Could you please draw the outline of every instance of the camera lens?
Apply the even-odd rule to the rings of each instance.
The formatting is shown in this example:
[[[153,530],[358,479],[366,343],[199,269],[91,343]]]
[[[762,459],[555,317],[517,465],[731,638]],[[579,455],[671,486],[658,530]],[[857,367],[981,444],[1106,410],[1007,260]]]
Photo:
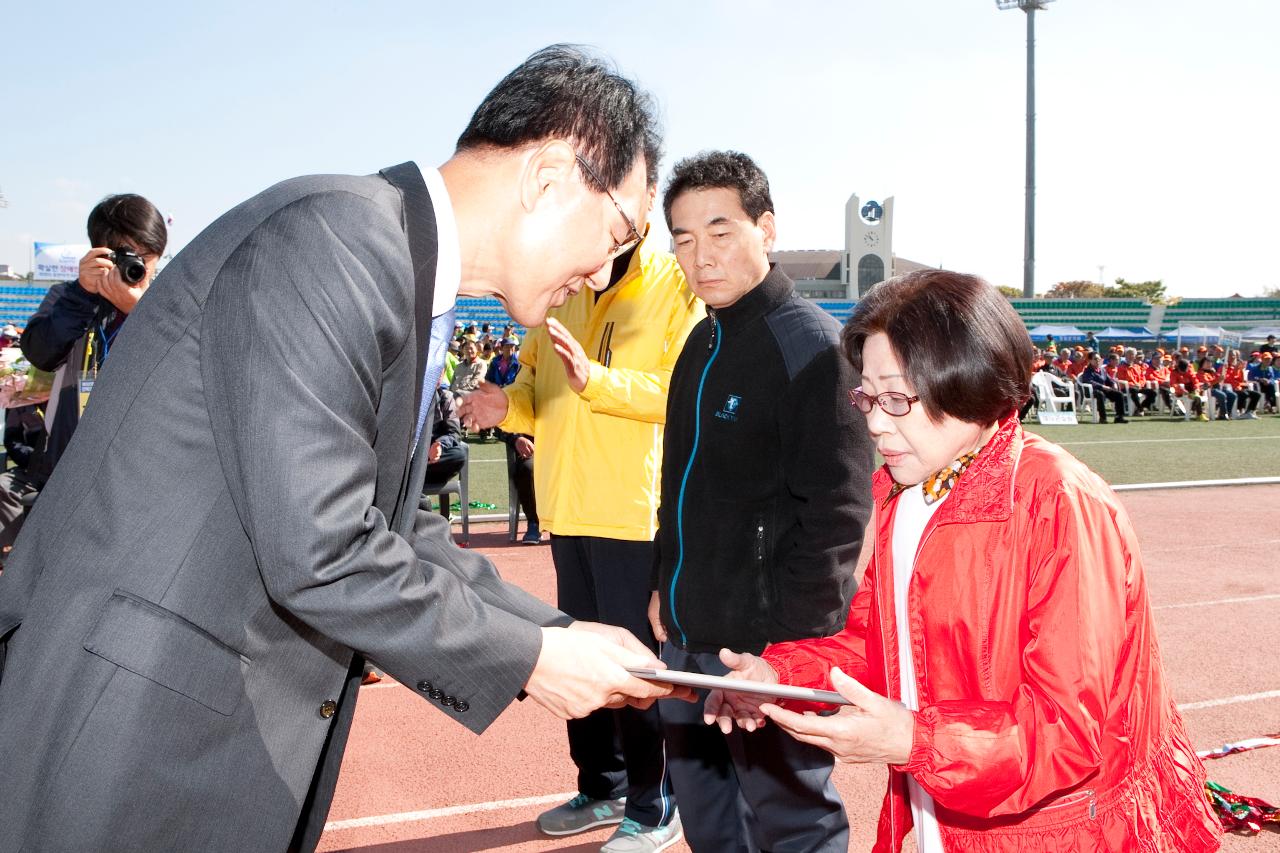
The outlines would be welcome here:
[[[146,270],[145,263],[135,257],[126,259],[120,264],[120,268],[122,279],[131,284],[136,284],[142,281],[146,275]]]
[[[135,285],[144,280],[147,275],[146,264],[138,254],[126,248],[117,248],[107,256],[116,266],[122,279],[131,285]]]

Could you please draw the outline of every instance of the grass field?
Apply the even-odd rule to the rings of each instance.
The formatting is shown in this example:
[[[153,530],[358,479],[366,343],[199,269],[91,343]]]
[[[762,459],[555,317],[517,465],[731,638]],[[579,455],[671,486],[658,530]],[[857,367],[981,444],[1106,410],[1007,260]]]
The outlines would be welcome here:
[[[1030,422],[1025,428],[1061,445],[1113,484],[1273,476],[1280,476],[1280,416],[1264,415],[1259,420],[1198,422],[1169,419],[1159,416],[1134,420],[1126,424],[1084,424],[1076,426],[1041,426]],[[495,509],[472,509],[475,514],[506,514],[508,505],[505,447],[501,442],[470,443],[469,487],[471,501],[497,505]]]

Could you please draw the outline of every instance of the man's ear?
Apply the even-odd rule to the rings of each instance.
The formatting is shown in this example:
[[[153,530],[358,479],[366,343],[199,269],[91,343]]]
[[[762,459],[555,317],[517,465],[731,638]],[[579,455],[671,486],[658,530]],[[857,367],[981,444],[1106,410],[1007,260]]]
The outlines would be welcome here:
[[[573,147],[563,140],[550,139],[527,151],[520,183],[520,202],[523,209],[528,212],[571,182],[578,180],[576,155]]]
[[[776,223],[773,211],[764,211],[757,220],[756,225],[762,230],[764,247],[766,253],[772,251],[776,238]]]

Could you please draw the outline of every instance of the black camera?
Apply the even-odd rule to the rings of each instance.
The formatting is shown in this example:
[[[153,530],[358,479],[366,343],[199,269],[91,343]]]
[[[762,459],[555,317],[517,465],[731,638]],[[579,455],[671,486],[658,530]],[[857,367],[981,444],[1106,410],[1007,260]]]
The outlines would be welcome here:
[[[132,285],[136,285],[145,279],[147,275],[146,262],[136,253],[124,247],[112,250],[108,257],[118,268],[123,280]]]

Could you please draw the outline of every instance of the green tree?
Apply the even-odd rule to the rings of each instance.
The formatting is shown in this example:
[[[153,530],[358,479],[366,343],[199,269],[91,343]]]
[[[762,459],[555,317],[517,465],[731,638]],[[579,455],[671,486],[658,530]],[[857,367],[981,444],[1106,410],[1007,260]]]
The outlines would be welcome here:
[[[1104,286],[1095,282],[1087,281],[1067,281],[1057,283],[1045,294],[1045,298],[1066,298],[1089,299],[1103,298],[1106,294]]]
[[[1164,302],[1166,297],[1165,288],[1161,280],[1157,280],[1138,282],[1130,282],[1118,277],[1113,287],[1107,288],[1106,296],[1110,298],[1141,298],[1153,303]]]
[[[1023,298],[1023,291],[1019,288],[1008,286],[1000,285],[996,287],[1000,293],[1009,299],[1019,299]]]

